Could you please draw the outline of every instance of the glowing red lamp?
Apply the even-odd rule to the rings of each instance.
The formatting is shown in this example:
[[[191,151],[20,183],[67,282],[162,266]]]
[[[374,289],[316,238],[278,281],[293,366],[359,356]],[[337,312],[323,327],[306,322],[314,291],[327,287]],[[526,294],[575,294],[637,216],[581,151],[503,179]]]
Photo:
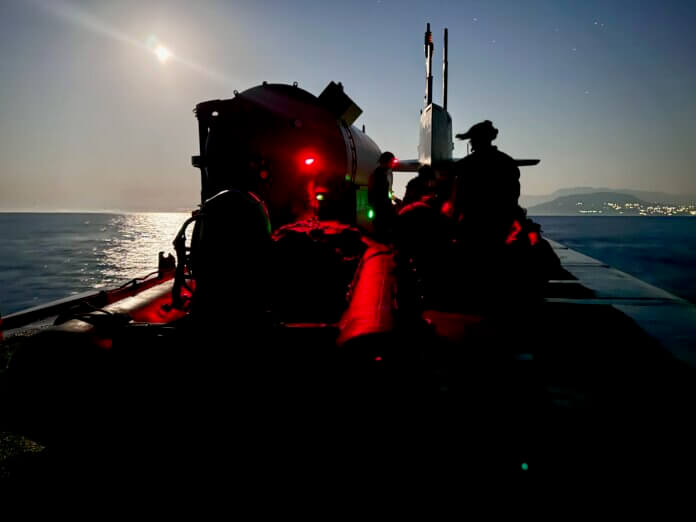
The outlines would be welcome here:
[[[518,235],[522,228],[520,224],[517,220],[515,220],[512,225],[511,231],[505,241],[506,244],[510,244],[516,241]]]

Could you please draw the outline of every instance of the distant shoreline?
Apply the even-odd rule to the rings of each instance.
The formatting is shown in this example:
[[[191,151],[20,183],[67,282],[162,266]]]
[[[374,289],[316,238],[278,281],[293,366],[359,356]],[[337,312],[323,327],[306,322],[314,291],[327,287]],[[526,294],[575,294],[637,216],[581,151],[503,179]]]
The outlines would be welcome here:
[[[158,211],[131,211],[109,210],[0,210],[0,214],[90,214],[113,215],[152,214],[189,214],[194,208],[186,210]],[[528,217],[583,217],[594,218],[599,217],[626,218],[630,217],[651,218],[696,218],[696,215],[663,215],[655,214],[651,215],[635,214],[628,214],[624,215],[616,214],[588,213],[581,214],[579,213],[527,213]]]
[[[582,214],[567,214],[559,213],[555,214],[547,213],[540,214],[536,213],[527,213],[528,217],[559,217],[606,218],[687,218],[691,219],[696,218],[694,215],[652,215],[630,214],[625,215],[592,213]]]

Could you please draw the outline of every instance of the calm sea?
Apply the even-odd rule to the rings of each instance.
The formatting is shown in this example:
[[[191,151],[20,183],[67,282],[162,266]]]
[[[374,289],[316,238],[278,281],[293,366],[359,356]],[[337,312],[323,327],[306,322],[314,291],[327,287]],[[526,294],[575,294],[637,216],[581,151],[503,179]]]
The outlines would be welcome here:
[[[650,283],[696,303],[696,218],[692,217],[602,216],[540,216],[532,218],[542,225],[542,233],[548,237]]]
[[[111,287],[156,270],[158,251],[172,252],[171,243],[178,229],[188,215],[183,213],[101,214],[0,213],[0,313],[4,315],[49,301],[89,290]],[[651,283],[696,302],[696,218],[622,217],[545,217],[533,218],[541,224],[545,235]]]
[[[157,269],[159,251],[173,252],[172,241],[177,231],[188,215],[179,213],[104,214],[88,213],[83,214],[63,213],[0,213],[0,314],[4,315],[49,301],[90,290],[113,287],[133,278],[145,275]]]

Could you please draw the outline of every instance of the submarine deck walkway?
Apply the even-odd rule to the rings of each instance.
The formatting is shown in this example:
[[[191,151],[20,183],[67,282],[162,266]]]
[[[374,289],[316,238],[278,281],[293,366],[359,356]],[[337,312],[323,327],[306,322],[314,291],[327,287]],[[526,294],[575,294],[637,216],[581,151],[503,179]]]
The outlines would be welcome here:
[[[546,301],[552,303],[569,303],[585,305],[609,305],[632,319],[638,326],[655,339],[676,358],[687,363],[692,367],[696,366],[696,306],[690,302],[597,260],[567,247],[555,241],[548,240],[561,261],[563,268],[573,276],[575,280],[555,280],[550,282],[551,296],[546,297]]]

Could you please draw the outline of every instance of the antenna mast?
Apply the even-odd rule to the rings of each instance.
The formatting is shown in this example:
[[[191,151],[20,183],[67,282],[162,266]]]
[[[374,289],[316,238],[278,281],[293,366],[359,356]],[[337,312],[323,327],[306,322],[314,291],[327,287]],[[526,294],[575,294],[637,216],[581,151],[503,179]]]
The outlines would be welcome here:
[[[443,109],[447,111],[448,80],[448,29],[445,27],[444,32],[443,62]]]
[[[433,53],[434,47],[432,34],[430,30],[430,23],[427,23],[424,45],[425,47],[426,69],[426,82],[425,103],[426,107],[432,103],[432,86],[433,88],[432,63]]]

